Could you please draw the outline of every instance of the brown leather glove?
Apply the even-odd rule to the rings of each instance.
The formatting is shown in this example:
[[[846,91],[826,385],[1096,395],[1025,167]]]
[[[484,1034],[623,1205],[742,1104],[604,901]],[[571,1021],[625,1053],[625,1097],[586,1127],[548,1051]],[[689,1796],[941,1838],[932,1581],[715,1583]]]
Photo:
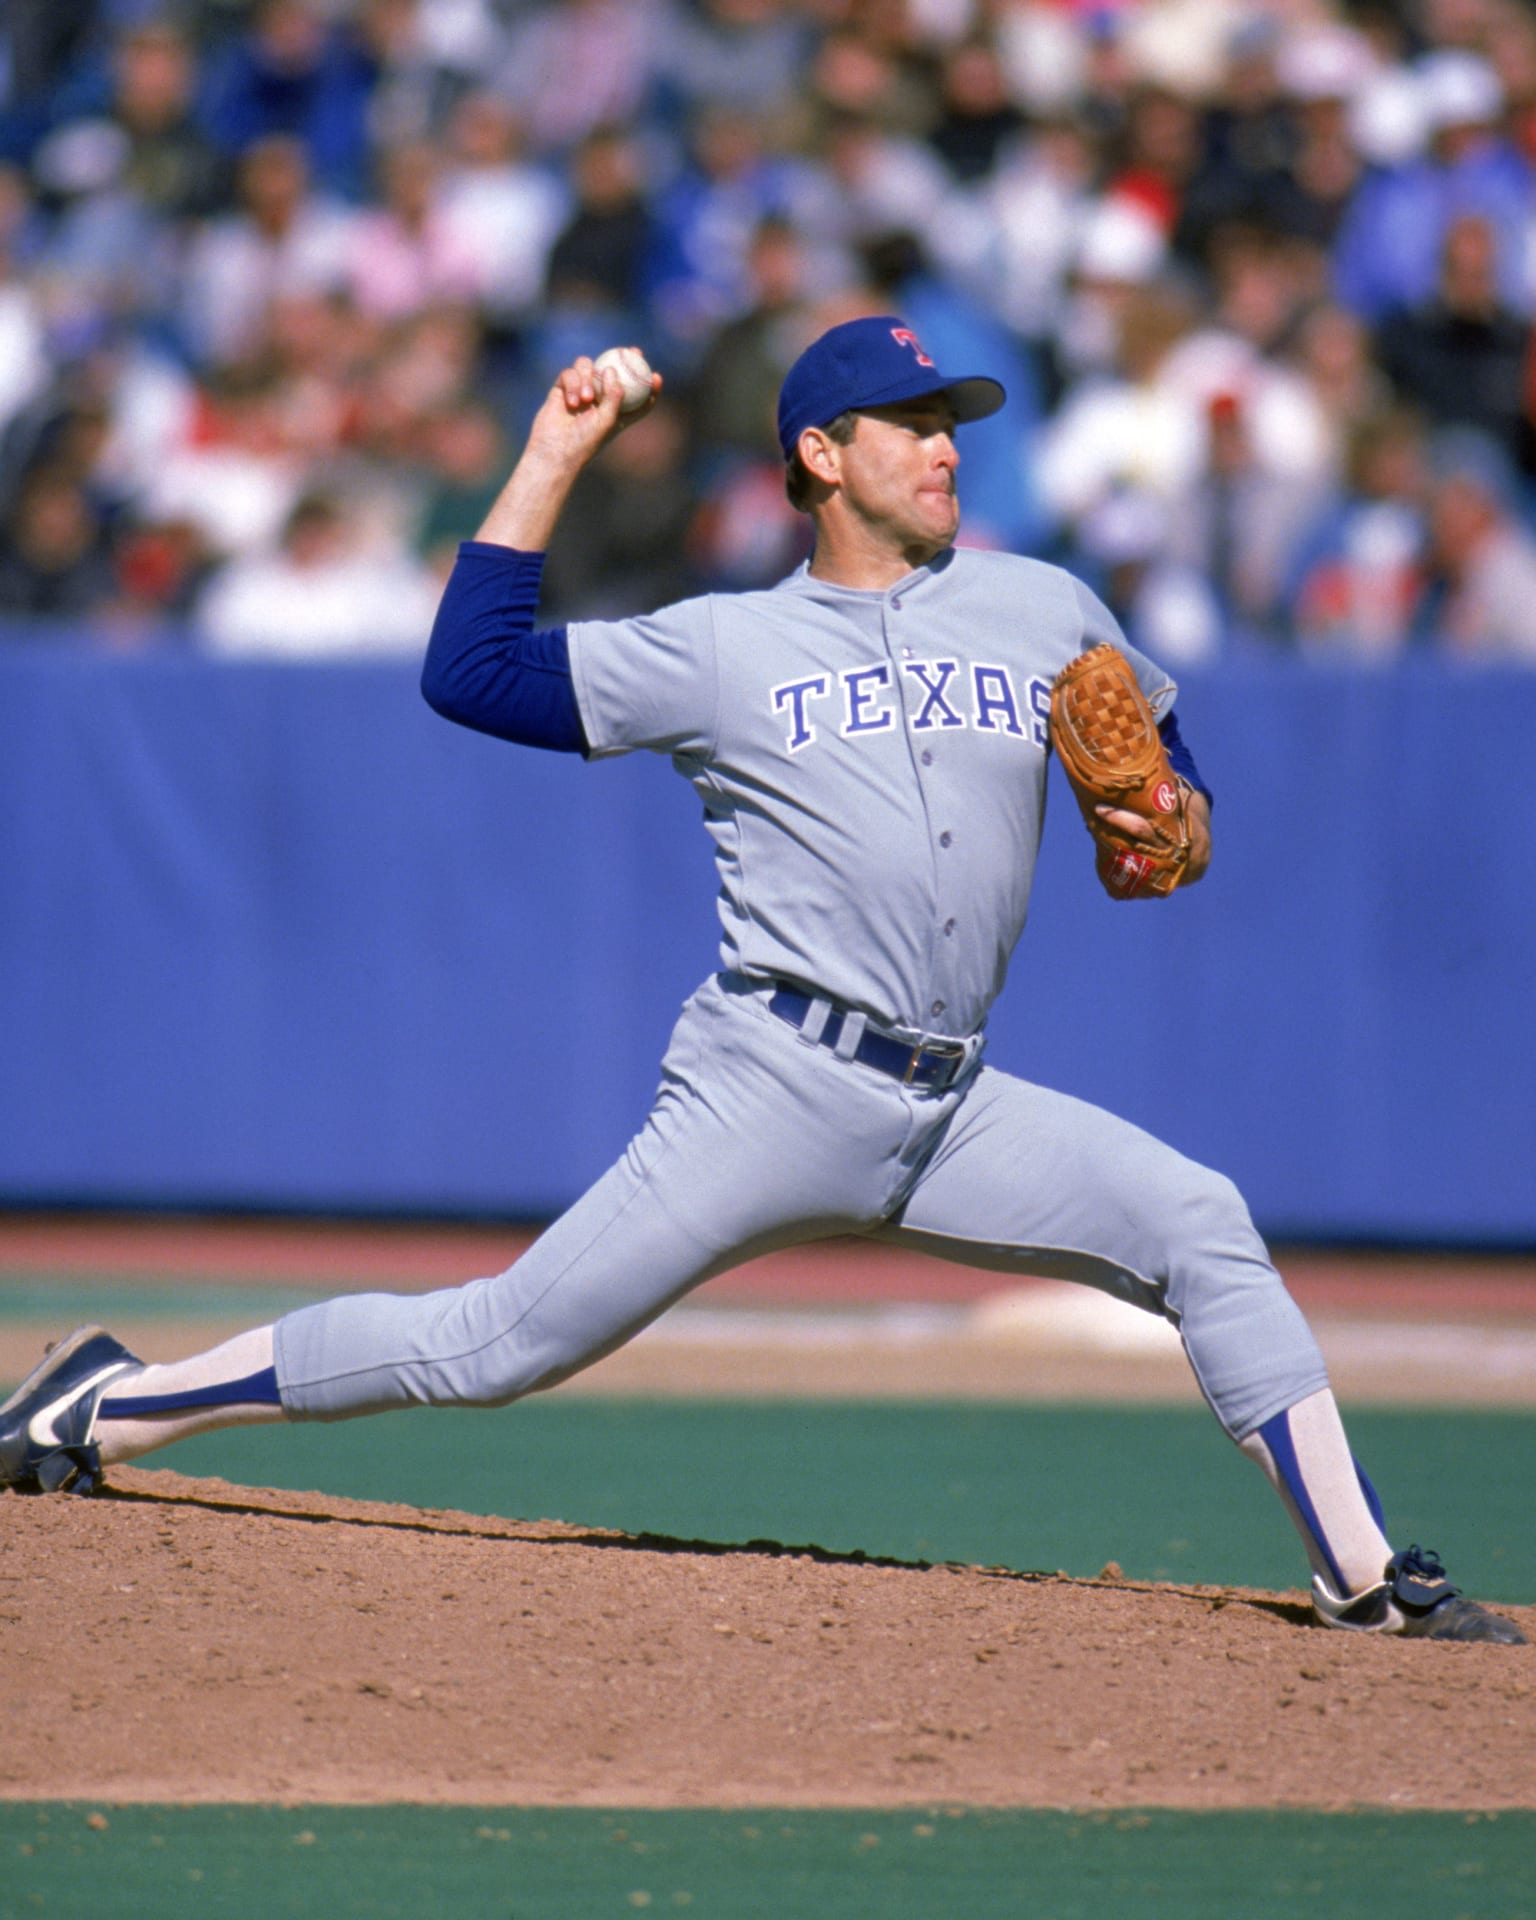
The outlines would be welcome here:
[[[1191,789],[1174,774],[1150,706],[1126,657],[1106,642],[1080,655],[1057,675],[1051,694],[1051,738],[1097,847],[1096,870],[1105,890],[1116,900],[1171,894],[1187,876],[1191,842],[1187,808]],[[1153,839],[1138,839],[1102,819],[1095,810],[1102,805],[1139,814],[1153,827]]]

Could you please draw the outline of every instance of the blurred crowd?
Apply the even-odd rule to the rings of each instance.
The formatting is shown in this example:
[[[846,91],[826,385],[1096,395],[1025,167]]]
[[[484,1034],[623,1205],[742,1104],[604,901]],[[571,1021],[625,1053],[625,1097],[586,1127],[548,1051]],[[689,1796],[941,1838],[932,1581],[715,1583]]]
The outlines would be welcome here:
[[[693,592],[770,584],[803,558],[806,526],[786,502],[773,415],[781,375],[816,331],[859,313],[899,311],[944,368],[1002,377],[1010,405],[961,436],[965,539],[1057,559],[1091,580],[1139,644],[1174,665],[1262,649],[1389,658],[1418,647],[1536,662],[1536,12],[1514,0],[185,0],[8,0],[0,16],[0,638],[87,628],[110,644],[294,655],[421,648],[456,542],[473,534],[555,372],[577,354],[633,340],[667,377],[663,402],[584,474],[548,557],[545,620],[638,611]]]

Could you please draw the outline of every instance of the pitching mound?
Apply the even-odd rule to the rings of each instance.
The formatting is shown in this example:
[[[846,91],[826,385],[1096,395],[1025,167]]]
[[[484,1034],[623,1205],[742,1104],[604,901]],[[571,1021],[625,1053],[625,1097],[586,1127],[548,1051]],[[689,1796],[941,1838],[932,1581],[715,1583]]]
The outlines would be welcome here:
[[[0,1500],[0,1622],[4,1623],[6,1706],[0,1796],[105,1800],[573,1803],[663,1806],[977,1804],[1055,1806],[1383,1805],[1475,1809],[1536,1806],[1536,1749],[1529,1738],[1536,1649],[1398,1644],[1313,1630],[1299,1596],[1042,1574],[874,1561],[763,1542],[725,1546],[254,1490],[162,1472],[116,1469],[107,1498]],[[1536,1608],[1510,1610],[1536,1633]]]

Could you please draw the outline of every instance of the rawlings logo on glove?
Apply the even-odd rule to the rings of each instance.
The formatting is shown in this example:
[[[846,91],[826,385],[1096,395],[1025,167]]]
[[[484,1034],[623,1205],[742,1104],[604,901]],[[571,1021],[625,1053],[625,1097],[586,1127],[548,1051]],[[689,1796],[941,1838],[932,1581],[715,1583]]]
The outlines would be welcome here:
[[[1191,844],[1188,810],[1189,788],[1173,772],[1150,706],[1126,657],[1106,642],[1077,657],[1056,676],[1051,693],[1051,738],[1096,845],[1096,870],[1106,891],[1116,900],[1167,895],[1187,877]],[[1138,815],[1149,824],[1151,838],[1139,838],[1100,816],[1100,806]]]

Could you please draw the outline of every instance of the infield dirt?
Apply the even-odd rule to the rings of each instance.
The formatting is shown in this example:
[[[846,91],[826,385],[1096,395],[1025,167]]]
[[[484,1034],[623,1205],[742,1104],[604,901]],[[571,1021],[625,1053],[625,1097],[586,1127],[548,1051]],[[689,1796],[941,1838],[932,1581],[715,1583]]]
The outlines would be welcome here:
[[[134,1801],[427,1802],[668,1806],[909,1805],[1508,1808],[1536,1806],[1536,1649],[1403,1643],[1327,1633],[1310,1625],[1302,1596],[1017,1572],[875,1561],[763,1543],[731,1547],[283,1493],[121,1467],[98,1499],[0,1497],[0,1626],[6,1651],[0,1797]],[[1506,1609],[1536,1635],[1536,1607]]]

